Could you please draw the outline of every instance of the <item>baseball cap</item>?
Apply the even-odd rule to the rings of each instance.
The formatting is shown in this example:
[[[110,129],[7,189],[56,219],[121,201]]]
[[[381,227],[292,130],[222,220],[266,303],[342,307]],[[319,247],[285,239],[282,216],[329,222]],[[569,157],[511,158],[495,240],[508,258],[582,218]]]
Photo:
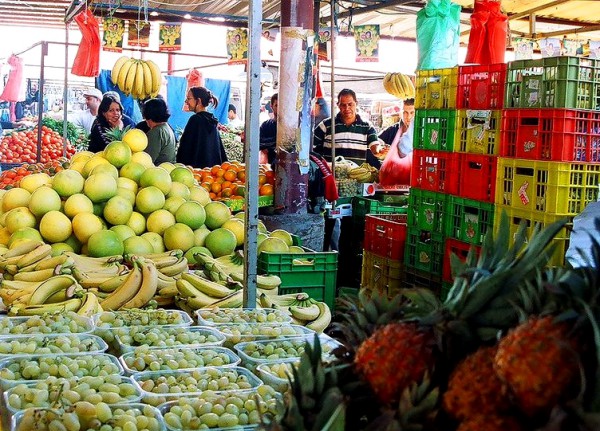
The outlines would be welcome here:
[[[230,111],[234,111],[232,112],[237,113],[237,109],[236,109],[235,105],[231,104],[229,104],[228,110]]]
[[[90,96],[98,98],[100,100],[102,100],[103,96],[102,92],[98,89],[94,88],[89,88],[83,92],[83,96]]]
[[[121,102],[119,93],[115,91],[108,91],[104,93],[104,96],[110,96],[117,100],[119,103]]]

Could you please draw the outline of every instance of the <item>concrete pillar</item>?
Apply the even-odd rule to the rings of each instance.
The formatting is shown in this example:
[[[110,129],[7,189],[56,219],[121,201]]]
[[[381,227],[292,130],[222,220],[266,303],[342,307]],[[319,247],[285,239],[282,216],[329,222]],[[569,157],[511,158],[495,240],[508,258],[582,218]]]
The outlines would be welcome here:
[[[306,214],[310,142],[312,133],[311,120],[311,108],[313,81],[314,57],[313,52],[315,33],[313,29],[314,12],[314,0],[282,0],[281,5],[281,49],[279,85],[277,137],[278,160],[275,167],[277,179],[274,198],[275,208],[285,214]]]

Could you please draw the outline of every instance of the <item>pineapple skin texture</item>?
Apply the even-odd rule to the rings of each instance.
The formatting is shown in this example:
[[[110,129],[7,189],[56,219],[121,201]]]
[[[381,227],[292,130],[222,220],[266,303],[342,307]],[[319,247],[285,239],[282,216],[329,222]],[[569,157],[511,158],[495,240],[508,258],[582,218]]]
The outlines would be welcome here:
[[[510,416],[488,415],[484,415],[480,414],[462,422],[457,429],[457,431],[515,431],[527,431],[527,428],[515,418]]]
[[[497,375],[493,365],[497,350],[497,346],[482,347],[459,363],[452,373],[448,383],[448,388],[443,397],[443,409],[455,419],[464,420],[481,415],[492,415],[507,411],[511,406],[505,387]]]
[[[391,323],[377,330],[359,346],[354,360],[355,368],[358,372],[368,383],[381,402],[385,404],[398,401],[403,390],[412,383],[421,381],[434,362],[431,333],[420,329],[415,324],[407,323]]]
[[[495,360],[495,369],[501,380],[507,384],[515,399],[515,404],[527,415],[531,417],[541,414],[548,414],[553,407],[558,403],[575,381],[579,381],[579,359],[576,342],[568,337],[569,326],[563,323],[559,324],[554,322],[551,316],[540,318],[533,318],[518,326],[510,332],[500,341]]]

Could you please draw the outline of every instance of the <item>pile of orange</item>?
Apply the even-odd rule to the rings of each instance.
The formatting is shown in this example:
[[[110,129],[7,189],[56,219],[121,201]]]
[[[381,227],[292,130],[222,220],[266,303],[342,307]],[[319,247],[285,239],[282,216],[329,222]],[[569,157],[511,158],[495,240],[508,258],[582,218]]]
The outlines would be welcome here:
[[[8,189],[18,186],[19,182],[22,178],[31,174],[44,172],[51,176],[64,169],[68,168],[69,164],[67,159],[62,157],[45,163],[34,163],[30,164],[26,163],[8,170],[3,170],[0,174],[0,189]]]
[[[215,200],[232,199],[243,199],[245,194],[245,182],[246,174],[244,164],[236,161],[231,162],[225,162],[220,165],[216,165],[210,168],[194,169],[194,176],[198,183],[209,192],[211,199]],[[274,174],[269,165],[260,165],[259,172],[259,196],[265,196],[273,195]]]

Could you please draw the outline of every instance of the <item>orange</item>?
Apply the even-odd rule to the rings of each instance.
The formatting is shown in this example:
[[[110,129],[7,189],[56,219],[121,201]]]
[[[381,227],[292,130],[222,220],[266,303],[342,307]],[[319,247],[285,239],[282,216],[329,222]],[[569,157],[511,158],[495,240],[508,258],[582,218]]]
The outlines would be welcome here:
[[[232,196],[232,190],[229,188],[223,188],[221,192],[221,197],[226,198],[228,198]]]
[[[232,183],[231,182],[226,180],[227,181],[223,181],[221,185],[222,187],[222,189],[229,188],[231,188]]]
[[[217,171],[216,176],[219,177],[219,178],[224,176],[225,172],[225,170],[220,168]]]
[[[265,183],[267,184],[263,184],[259,189],[259,195],[262,196],[268,196],[273,195],[273,187],[271,184]]]
[[[209,195],[211,199],[211,200],[215,200],[216,198],[216,194],[212,192],[210,192]]]
[[[201,182],[201,188],[202,186],[205,190],[209,191],[211,190],[211,186],[212,184],[207,182],[203,182],[202,184]]]
[[[218,171],[221,169],[220,166],[216,165],[214,166],[210,169],[210,173],[214,176],[216,176]]]
[[[237,172],[231,169],[225,172],[223,176],[228,181],[234,181],[237,177]]]
[[[230,169],[232,165],[230,162],[224,162],[221,164],[221,168],[226,171]]]
[[[244,182],[246,177],[245,170],[240,170],[237,174],[237,178],[242,182]]]
[[[211,190],[214,193],[219,193],[221,191],[221,187],[222,188],[220,183],[214,182],[211,186],[210,192]]]
[[[261,186],[267,183],[267,178],[265,174],[259,174],[259,185]]]

